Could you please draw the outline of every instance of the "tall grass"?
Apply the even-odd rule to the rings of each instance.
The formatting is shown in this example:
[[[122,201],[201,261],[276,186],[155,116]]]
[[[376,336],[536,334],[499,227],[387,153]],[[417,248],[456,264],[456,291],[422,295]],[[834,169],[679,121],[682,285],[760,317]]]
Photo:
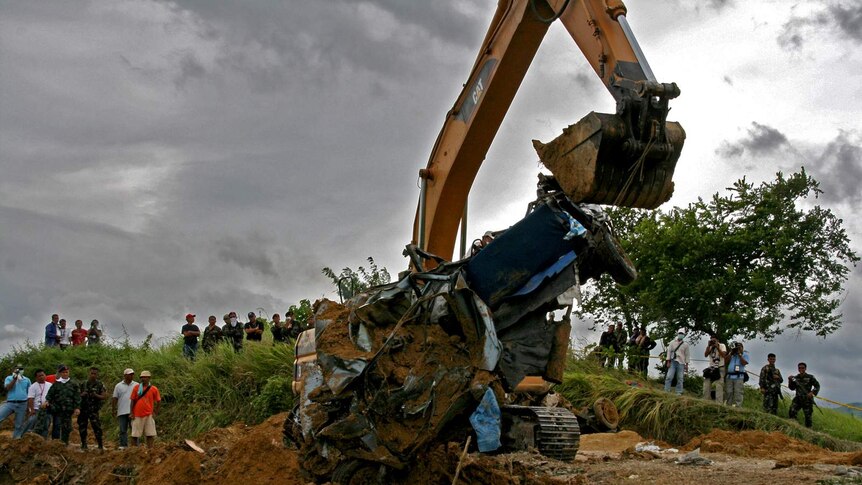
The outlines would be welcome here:
[[[620,413],[622,428],[634,430],[643,435],[680,445],[699,435],[708,433],[713,429],[779,431],[789,436],[837,451],[862,450],[862,421],[828,409],[815,410],[814,429],[807,429],[798,422],[786,418],[790,399],[786,398],[779,406],[779,417],[761,412],[762,401],[759,392],[752,388],[746,389],[743,408],[733,408],[700,398],[702,382],[699,378],[687,378],[685,384],[687,391],[683,396],[663,392],[660,383],[647,380],[617,370],[603,369],[588,361],[573,360],[570,364],[563,383],[556,389],[577,406],[588,405],[600,396],[614,401]]]
[[[229,344],[223,342],[210,355],[199,350],[195,361],[189,361],[182,356],[182,340],[178,337],[153,346],[148,340],[136,347],[126,342],[91,347],[47,348],[30,344],[15,349],[0,360],[0,372],[11,370],[12,366],[20,362],[26,366],[25,374],[32,379],[37,368],[44,368],[48,374],[54,373],[59,363],[70,365],[72,377],[80,381],[86,380],[89,367],[94,366],[100,368],[100,377],[111,394],[115,384],[121,380],[124,368],[132,367],[138,376],[142,370],[149,370],[152,374],[152,384],[158,387],[163,398],[162,410],[157,419],[160,435],[169,438],[190,437],[213,428],[225,426],[237,421],[253,424],[260,422],[270,415],[290,409],[294,403],[291,391],[293,351],[292,345],[274,345],[266,338],[263,343],[246,342],[241,353],[235,353]],[[116,436],[116,424],[111,414],[110,398],[102,407],[101,415],[103,424],[109,437]]]

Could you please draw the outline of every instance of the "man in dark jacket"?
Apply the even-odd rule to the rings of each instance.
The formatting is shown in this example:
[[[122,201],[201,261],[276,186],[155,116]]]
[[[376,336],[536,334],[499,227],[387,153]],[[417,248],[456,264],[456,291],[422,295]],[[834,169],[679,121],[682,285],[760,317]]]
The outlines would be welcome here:
[[[81,398],[78,384],[69,377],[70,371],[69,367],[61,364],[58,368],[57,373],[58,377],[46,395],[45,404],[47,410],[53,415],[58,418],[60,429],[60,438],[63,443],[68,444],[70,435],[72,428],[72,417],[80,413],[80,408]]]
[[[798,365],[798,375],[789,377],[789,387],[791,391],[795,391],[796,395],[792,401],[789,412],[789,418],[796,420],[800,410],[802,410],[804,415],[806,427],[811,428],[814,402],[814,397],[819,393],[820,385],[816,378],[812,375],[807,373],[807,364],[801,361]]]
[[[600,363],[603,367],[608,365],[613,366],[613,357],[611,357],[614,348],[615,340],[615,336],[614,332],[615,328],[615,324],[610,324],[607,331],[602,333],[599,341]]]
[[[102,405],[107,397],[107,390],[103,383],[98,379],[99,375],[99,369],[95,367],[91,367],[89,371],[89,379],[80,385],[80,391],[81,398],[80,413],[77,420],[79,432],[81,440],[81,448],[87,450],[87,432],[88,424],[92,426],[99,451],[103,449],[103,436],[99,414]]]

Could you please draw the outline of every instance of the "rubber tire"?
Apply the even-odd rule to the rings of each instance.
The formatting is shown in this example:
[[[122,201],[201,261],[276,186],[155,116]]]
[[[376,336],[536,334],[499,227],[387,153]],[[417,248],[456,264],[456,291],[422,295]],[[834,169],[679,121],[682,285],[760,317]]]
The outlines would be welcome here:
[[[605,398],[598,398],[593,405],[593,410],[596,423],[603,427],[609,431],[616,430],[619,424],[619,415],[616,407],[613,402]],[[609,410],[612,412],[607,412]]]
[[[338,464],[332,474],[331,480],[334,485],[372,485],[381,484],[380,475],[380,465],[375,463],[357,459],[348,459]]]

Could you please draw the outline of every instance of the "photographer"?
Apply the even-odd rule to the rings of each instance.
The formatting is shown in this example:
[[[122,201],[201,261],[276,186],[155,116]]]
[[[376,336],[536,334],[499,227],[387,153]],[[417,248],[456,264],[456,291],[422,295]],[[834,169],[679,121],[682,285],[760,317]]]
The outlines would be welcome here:
[[[684,389],[684,375],[688,368],[690,361],[690,354],[689,345],[684,340],[685,330],[680,328],[677,333],[676,340],[668,345],[667,355],[665,364],[668,370],[665,380],[664,388],[665,392],[670,392],[671,383],[676,377],[676,394],[681,395]]]
[[[19,364],[13,368],[11,375],[6,377],[5,382],[5,389],[7,393],[7,399],[0,407],[0,424],[14,412],[15,416],[13,439],[19,439],[23,434],[25,429],[27,414],[27,408],[28,392],[31,382],[28,378],[23,375],[24,368],[23,364]]]
[[[99,412],[102,405],[107,396],[106,386],[98,379],[99,375],[99,369],[95,367],[91,367],[89,371],[89,376],[87,381],[80,386],[81,392],[81,398],[80,413],[77,420],[79,432],[81,440],[81,449],[87,450],[87,430],[89,422],[92,426],[99,451],[103,449],[103,437]]]
[[[703,373],[703,399],[708,400],[712,400],[712,388],[717,383],[719,384],[715,388],[715,401],[723,404],[726,372],[725,366],[727,354],[726,346],[720,342],[715,334],[710,332],[710,338],[703,356],[709,359],[709,364]]]
[[[796,392],[796,396],[794,397],[789,410],[789,418],[796,420],[799,412],[802,409],[805,419],[805,426],[811,429],[814,400],[814,397],[819,393],[820,385],[816,378],[812,375],[807,373],[807,364],[801,361],[798,365],[798,375],[789,377],[789,389]]]
[[[731,343],[731,348],[728,360],[728,364],[725,382],[725,398],[726,404],[736,407],[741,407],[743,400],[743,394],[744,384],[748,379],[745,367],[749,362],[749,355],[745,350],[742,342]]]

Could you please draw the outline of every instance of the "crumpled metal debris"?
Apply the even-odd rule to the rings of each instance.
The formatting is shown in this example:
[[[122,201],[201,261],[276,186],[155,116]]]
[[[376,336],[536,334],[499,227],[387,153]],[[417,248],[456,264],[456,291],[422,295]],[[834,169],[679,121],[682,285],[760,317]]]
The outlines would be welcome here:
[[[677,459],[676,462],[679,465],[688,465],[703,466],[707,466],[712,464],[712,460],[705,458],[700,455],[700,447],[690,452]]]

